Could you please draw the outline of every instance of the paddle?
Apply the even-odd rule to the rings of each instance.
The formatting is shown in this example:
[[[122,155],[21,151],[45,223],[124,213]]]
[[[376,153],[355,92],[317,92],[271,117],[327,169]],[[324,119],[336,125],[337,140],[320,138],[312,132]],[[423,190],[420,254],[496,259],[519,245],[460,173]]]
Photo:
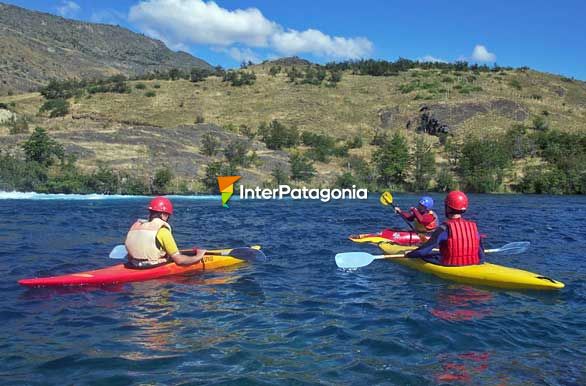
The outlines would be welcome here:
[[[221,252],[217,250],[206,250],[206,256],[211,254],[215,255],[230,256],[239,259],[251,262],[265,262],[268,260],[265,254],[261,250],[253,248],[244,247],[229,249]],[[114,247],[110,253],[109,257],[113,259],[122,259],[127,257],[127,251],[124,245],[118,245]],[[184,253],[193,251],[190,248],[189,250],[181,250],[180,252]]]
[[[386,206],[390,205],[395,209],[397,208],[395,204],[393,202],[393,197],[391,193],[387,191],[383,192],[379,199],[380,203],[384,206]],[[413,231],[416,231],[413,225],[406,219],[402,216],[400,216]],[[396,211],[394,213],[398,214]]]
[[[404,257],[404,254],[380,255],[374,255],[364,252],[348,252],[344,253],[340,253],[335,256],[335,260],[338,267],[343,268],[358,268],[366,266],[370,264],[375,260],[379,259]],[[485,253],[501,253],[505,252],[510,255],[524,253],[528,248],[531,242],[511,242],[499,248],[485,250]]]

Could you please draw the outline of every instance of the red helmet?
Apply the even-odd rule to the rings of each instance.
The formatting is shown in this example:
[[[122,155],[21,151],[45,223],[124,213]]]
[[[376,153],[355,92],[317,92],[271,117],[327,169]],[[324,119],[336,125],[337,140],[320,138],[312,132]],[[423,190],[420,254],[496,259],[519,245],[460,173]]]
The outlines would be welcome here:
[[[155,197],[150,203],[148,207],[149,210],[157,212],[162,212],[171,215],[173,214],[173,206],[171,202],[168,198],[160,196],[159,197]]]
[[[450,191],[444,201],[447,207],[457,211],[466,211],[468,207],[468,198],[463,192],[459,191]]]

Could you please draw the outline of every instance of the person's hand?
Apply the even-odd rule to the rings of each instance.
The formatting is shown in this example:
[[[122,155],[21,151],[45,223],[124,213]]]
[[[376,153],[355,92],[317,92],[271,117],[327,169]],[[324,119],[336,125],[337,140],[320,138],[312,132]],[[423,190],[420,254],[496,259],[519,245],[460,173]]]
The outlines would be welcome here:
[[[396,206],[398,207],[395,207],[394,209],[396,213],[400,213],[401,211],[400,207]]]
[[[203,259],[204,256],[207,251],[206,249],[201,248],[197,249],[196,247],[196,254],[195,252],[196,257],[200,259],[200,260]]]

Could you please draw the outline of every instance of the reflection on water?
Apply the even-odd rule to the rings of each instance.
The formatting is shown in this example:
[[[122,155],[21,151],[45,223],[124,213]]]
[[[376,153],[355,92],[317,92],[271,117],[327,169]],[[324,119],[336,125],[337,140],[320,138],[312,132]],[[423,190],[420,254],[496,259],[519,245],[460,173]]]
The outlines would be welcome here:
[[[491,292],[486,291],[467,286],[454,286],[442,287],[436,294],[436,301],[433,307],[430,308],[430,313],[436,317],[443,320],[456,322],[459,321],[468,321],[481,319],[490,315],[492,311],[490,305],[493,297]]]

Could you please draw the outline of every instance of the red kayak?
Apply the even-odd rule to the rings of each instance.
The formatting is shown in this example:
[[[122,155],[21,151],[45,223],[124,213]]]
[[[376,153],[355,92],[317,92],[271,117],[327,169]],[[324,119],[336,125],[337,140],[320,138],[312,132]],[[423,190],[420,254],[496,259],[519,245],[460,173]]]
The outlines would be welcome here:
[[[422,241],[417,232],[404,230],[385,229],[381,232],[368,234],[353,235],[348,238],[353,241],[359,243],[368,243],[391,242],[394,244],[404,246],[418,245],[422,243]]]
[[[184,274],[199,271],[220,268],[242,263],[246,261],[229,255],[232,250],[228,249],[222,250],[207,251],[213,253],[204,255],[203,263],[198,263],[186,266],[181,266],[172,262],[152,268],[144,269],[127,268],[124,264],[118,264],[110,267],[89,271],[50,277],[23,279],[17,282],[22,286],[35,287],[60,286],[81,286],[88,285],[92,286],[107,285],[130,282],[150,280],[168,276]]]

